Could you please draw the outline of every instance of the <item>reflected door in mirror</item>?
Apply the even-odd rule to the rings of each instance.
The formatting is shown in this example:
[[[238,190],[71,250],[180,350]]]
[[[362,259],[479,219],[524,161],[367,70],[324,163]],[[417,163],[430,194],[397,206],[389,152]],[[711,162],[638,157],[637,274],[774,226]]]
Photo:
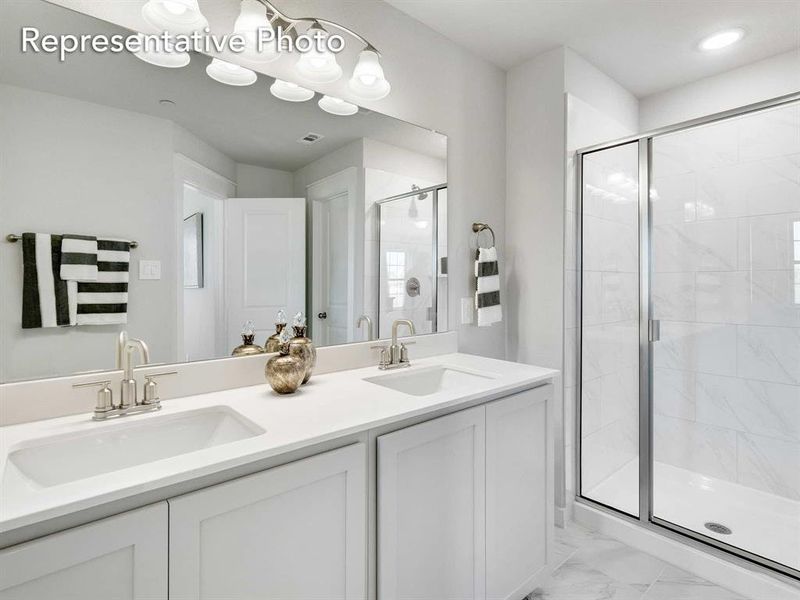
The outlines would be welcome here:
[[[226,282],[225,287],[228,339],[231,349],[241,344],[240,332],[243,322],[252,321],[256,324],[256,342],[260,344],[272,333],[272,324],[278,311],[284,309],[290,315],[305,310],[305,200],[301,198],[230,198],[225,201],[225,242]]]

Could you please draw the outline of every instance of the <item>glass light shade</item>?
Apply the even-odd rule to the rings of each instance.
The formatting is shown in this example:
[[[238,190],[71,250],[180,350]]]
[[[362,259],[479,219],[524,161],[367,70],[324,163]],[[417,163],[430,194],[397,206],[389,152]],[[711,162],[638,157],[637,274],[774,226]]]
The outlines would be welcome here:
[[[214,58],[206,69],[207,74],[213,79],[223,84],[235,86],[248,86],[254,84],[257,80],[257,74],[251,70],[229,62]]]
[[[358,106],[335,97],[324,95],[318,102],[319,107],[324,111],[337,116],[348,116],[356,114],[358,111]]]
[[[379,56],[375,51],[367,49],[361,52],[357,63],[354,70],[353,75],[349,81],[349,86],[352,91],[360,97],[369,100],[377,100],[385,97],[391,92],[391,86],[385,77],[384,72],[380,64]]]
[[[310,100],[314,95],[314,91],[304,88],[293,83],[278,79],[270,86],[270,91],[273,96],[282,100],[292,102],[302,102]]]
[[[148,43],[149,47],[145,45],[144,36],[140,33],[138,36],[143,49],[133,55],[143,61],[156,66],[168,68],[179,68],[184,67],[190,63],[191,58],[188,52],[176,52],[171,45],[165,44],[161,38],[152,37]]]
[[[267,17],[266,7],[257,0],[242,0],[240,15],[235,21],[233,33],[238,34],[244,37],[246,44],[244,51],[235,54],[253,62],[270,62],[276,60],[280,55],[277,49],[277,45],[274,39],[259,44],[259,36],[266,35],[267,31],[275,33]]]
[[[148,24],[160,31],[166,30],[178,34],[187,34],[204,29],[208,26],[208,22],[199,9],[198,0],[149,0],[142,8],[142,16]]]
[[[335,55],[326,49],[322,51],[318,51],[315,44],[306,52],[302,53],[296,65],[297,72],[303,79],[311,83],[322,84],[331,83],[337,81],[342,75],[342,68],[338,65]],[[313,31],[309,30],[309,35],[313,35]]]

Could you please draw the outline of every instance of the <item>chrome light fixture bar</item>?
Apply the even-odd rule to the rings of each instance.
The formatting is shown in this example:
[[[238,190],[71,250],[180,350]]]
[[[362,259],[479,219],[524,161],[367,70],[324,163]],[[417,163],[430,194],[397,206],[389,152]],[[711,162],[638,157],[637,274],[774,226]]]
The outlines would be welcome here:
[[[349,83],[349,87],[357,96],[366,100],[377,100],[385,97],[391,92],[391,87],[380,64],[381,55],[374,45],[361,35],[349,28],[333,21],[317,17],[291,17],[281,12],[268,0],[255,0],[267,7],[267,14],[271,24],[276,27],[282,27],[286,32],[290,32],[300,23],[309,23],[311,28],[317,27],[325,30],[325,27],[336,29],[354,38],[364,45]],[[298,70],[305,74],[306,78],[315,83],[325,83],[338,80],[341,73],[333,78],[333,74],[338,66],[335,62],[335,57],[332,57],[334,66],[328,63],[328,73],[330,80],[319,74],[315,79],[313,73],[308,77],[308,68],[302,58],[298,65]],[[320,57],[310,57],[311,60],[321,61]]]
[[[241,0],[240,14],[235,23],[233,32],[244,36],[247,46],[240,56],[248,63],[271,62],[281,56],[276,42],[266,44],[260,51],[256,48],[259,32],[265,29],[274,30],[279,28],[286,34],[297,36],[297,25],[308,25],[308,32],[318,32],[325,37],[333,28],[364,45],[347,85],[354,95],[362,100],[380,100],[392,91],[380,62],[381,54],[365,37],[340,23],[317,17],[292,17],[282,12],[269,0]],[[188,34],[208,28],[208,21],[200,10],[198,0],[149,0],[142,9],[142,16],[149,25],[159,30],[179,34]],[[343,72],[332,51],[312,48],[302,54],[296,64],[297,78],[312,84],[332,83],[342,78]],[[239,65],[235,70],[230,62],[215,57],[206,72],[216,80],[229,85],[250,85],[258,78],[255,72]],[[139,53],[138,57],[159,66],[176,68],[189,63],[189,53],[170,53],[170,49],[158,47],[158,52],[151,52],[152,56]],[[287,89],[287,82],[277,81],[270,89],[276,97],[289,101],[304,101],[312,97],[305,88]],[[356,106],[348,103],[346,109],[340,105],[335,107],[326,99],[322,99],[339,114],[355,114],[351,107]]]

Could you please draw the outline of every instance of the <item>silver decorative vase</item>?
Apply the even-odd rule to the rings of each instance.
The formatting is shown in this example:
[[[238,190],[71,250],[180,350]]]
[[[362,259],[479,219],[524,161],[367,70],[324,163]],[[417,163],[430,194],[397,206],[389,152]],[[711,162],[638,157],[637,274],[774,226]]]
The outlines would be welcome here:
[[[304,384],[308,382],[311,376],[316,363],[317,354],[316,349],[311,339],[306,337],[306,327],[294,325],[293,328],[295,337],[290,340],[289,345],[289,354],[297,357],[304,362],[306,369],[304,378],[302,382]]]
[[[280,394],[287,394],[294,393],[301,385],[305,376],[306,368],[305,362],[300,357],[291,355],[288,344],[284,344],[279,347],[280,354],[272,357],[267,361],[265,368],[266,379],[274,391]]]

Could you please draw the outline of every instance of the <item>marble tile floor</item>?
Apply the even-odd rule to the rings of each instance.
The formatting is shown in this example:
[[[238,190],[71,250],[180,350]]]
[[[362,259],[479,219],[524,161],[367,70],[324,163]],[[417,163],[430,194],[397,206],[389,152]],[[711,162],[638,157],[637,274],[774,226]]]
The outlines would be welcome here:
[[[526,600],[746,600],[744,597],[709,582],[613,539],[571,523],[564,529],[556,528],[556,561],[558,566],[542,586],[529,595]]]

